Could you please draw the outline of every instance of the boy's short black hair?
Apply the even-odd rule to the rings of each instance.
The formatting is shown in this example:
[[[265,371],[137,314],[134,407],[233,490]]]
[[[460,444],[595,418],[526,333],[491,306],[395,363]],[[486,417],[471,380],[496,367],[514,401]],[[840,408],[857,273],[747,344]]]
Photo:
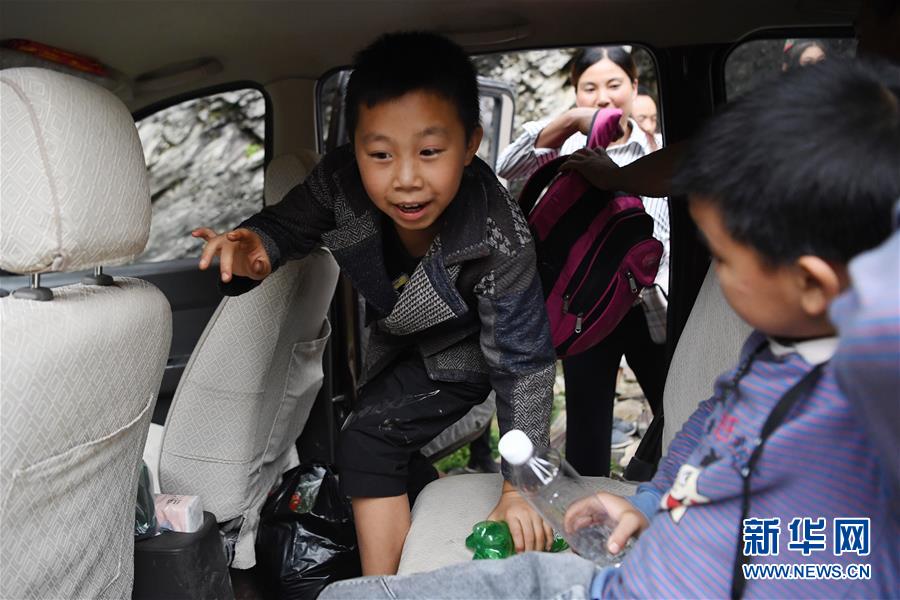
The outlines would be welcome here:
[[[382,102],[398,98],[410,92],[419,90],[431,92],[451,102],[456,108],[468,139],[480,124],[478,84],[475,69],[462,48],[445,37],[427,32],[401,32],[383,35],[356,55],[353,71],[348,82],[345,107],[345,118],[351,140],[357,127],[360,105],[372,107]]]
[[[890,235],[892,206],[900,197],[900,68],[894,65],[832,60],[787,73],[740,98],[710,120],[688,150],[673,180],[673,190],[716,204],[730,237],[753,248],[771,265],[784,265],[806,254],[841,263],[877,245]]]

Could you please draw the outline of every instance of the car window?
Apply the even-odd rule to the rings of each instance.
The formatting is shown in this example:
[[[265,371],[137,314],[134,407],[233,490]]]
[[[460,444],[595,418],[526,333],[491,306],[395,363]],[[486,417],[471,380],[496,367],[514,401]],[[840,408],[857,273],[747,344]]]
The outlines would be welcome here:
[[[202,244],[190,237],[191,230],[202,225],[222,231],[231,229],[263,207],[263,172],[265,153],[265,98],[258,89],[243,89],[200,97],[168,107],[138,121],[137,126],[149,171],[152,208],[150,237],[144,252],[134,262],[158,262],[199,256]]]
[[[735,47],[729,55],[725,64],[726,99],[732,100],[786,71],[823,60],[843,60],[855,57],[857,43],[855,39],[847,38],[773,38],[748,41]]]

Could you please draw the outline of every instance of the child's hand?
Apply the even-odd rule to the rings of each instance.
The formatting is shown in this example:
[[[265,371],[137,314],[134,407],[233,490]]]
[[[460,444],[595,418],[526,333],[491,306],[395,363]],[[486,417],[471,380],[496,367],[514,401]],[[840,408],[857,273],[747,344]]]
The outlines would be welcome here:
[[[599,523],[616,524],[609,538],[607,546],[611,554],[616,554],[620,552],[630,538],[640,535],[649,525],[647,518],[627,500],[622,497],[604,492],[599,492],[575,503],[570,507],[565,516],[565,527],[567,535],[586,526]]]
[[[262,280],[271,273],[271,263],[260,238],[256,233],[248,229],[240,228],[221,235],[209,228],[204,227],[192,231],[192,236],[206,241],[199,264],[201,270],[207,269],[216,255],[220,255],[220,266],[221,278],[223,282],[230,282],[233,275],[248,277],[255,280]]]
[[[595,187],[605,190],[618,190],[621,186],[618,177],[620,168],[607,154],[601,147],[593,149],[581,149],[570,155],[568,159],[560,166],[560,170],[565,171],[575,170]]]
[[[553,531],[510,483],[504,481],[502,493],[497,505],[486,519],[493,521],[504,521],[508,524],[517,553],[532,550],[549,550],[553,540]]]

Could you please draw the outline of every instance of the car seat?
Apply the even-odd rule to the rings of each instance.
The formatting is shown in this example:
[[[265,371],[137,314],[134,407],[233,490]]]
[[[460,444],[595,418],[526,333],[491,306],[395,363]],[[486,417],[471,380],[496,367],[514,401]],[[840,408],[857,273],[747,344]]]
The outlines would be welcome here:
[[[158,477],[162,493],[200,495],[204,509],[214,513],[219,523],[238,526],[233,566],[244,570],[255,565],[254,544],[262,503],[283,472],[299,464],[295,442],[303,429],[323,380],[322,356],[331,331],[327,316],[338,277],[338,265],[324,248],[302,259],[285,264],[255,289],[240,296],[224,298],[207,325],[192,354],[176,390],[162,436]],[[269,205],[280,200],[290,188],[302,181],[306,172],[300,157],[284,154],[270,161],[265,175],[265,196]]]
[[[132,589],[135,503],[140,459],[171,341],[171,309],[162,292],[143,280],[103,276],[100,265],[129,261],[142,252],[149,235],[151,208],[149,187],[143,153],[132,115],[119,99],[94,83],[53,71],[34,68],[17,68],[0,71],[0,121],[4,137],[0,151],[0,269],[32,275],[33,285],[0,299],[0,379],[3,388],[0,397],[0,564],[0,598],[69,598],[130,597]],[[92,269],[99,275],[82,283],[50,289],[40,287],[40,273]]]
[[[668,373],[663,399],[666,418],[663,439],[663,452],[700,401],[711,396],[715,379],[736,364],[742,344],[751,330],[730,308],[722,295],[714,270],[710,267],[677,345]],[[468,474],[441,478],[425,487],[412,509],[412,522],[402,553],[398,573],[405,574],[427,571],[471,559],[471,554],[464,542],[474,523],[488,516],[499,498],[501,483],[500,474]],[[621,495],[631,495],[637,484],[604,478],[586,478],[600,489]]]

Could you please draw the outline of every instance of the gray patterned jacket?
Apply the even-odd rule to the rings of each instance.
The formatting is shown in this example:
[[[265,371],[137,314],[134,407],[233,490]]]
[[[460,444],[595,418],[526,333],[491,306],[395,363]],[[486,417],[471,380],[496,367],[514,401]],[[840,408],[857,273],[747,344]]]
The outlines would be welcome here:
[[[341,268],[367,302],[367,320],[373,320],[366,357],[366,380],[375,376],[404,349],[414,345],[420,350],[430,378],[439,381],[489,381],[496,393],[500,433],[512,427],[524,430],[535,444],[547,445],[555,366],[555,359],[540,284],[536,273],[534,248],[528,227],[518,207],[487,165],[477,158],[465,170],[459,191],[442,216],[441,231],[399,295],[393,288],[384,264],[380,220],[384,218],[365,193],[351,146],[343,146],[326,155],[303,183],[292,189],[280,203],[266,208],[240,225],[260,234],[274,268],[288,260],[302,257],[322,244],[330,249]],[[254,284],[238,278],[222,289],[231,296],[247,290]]]

